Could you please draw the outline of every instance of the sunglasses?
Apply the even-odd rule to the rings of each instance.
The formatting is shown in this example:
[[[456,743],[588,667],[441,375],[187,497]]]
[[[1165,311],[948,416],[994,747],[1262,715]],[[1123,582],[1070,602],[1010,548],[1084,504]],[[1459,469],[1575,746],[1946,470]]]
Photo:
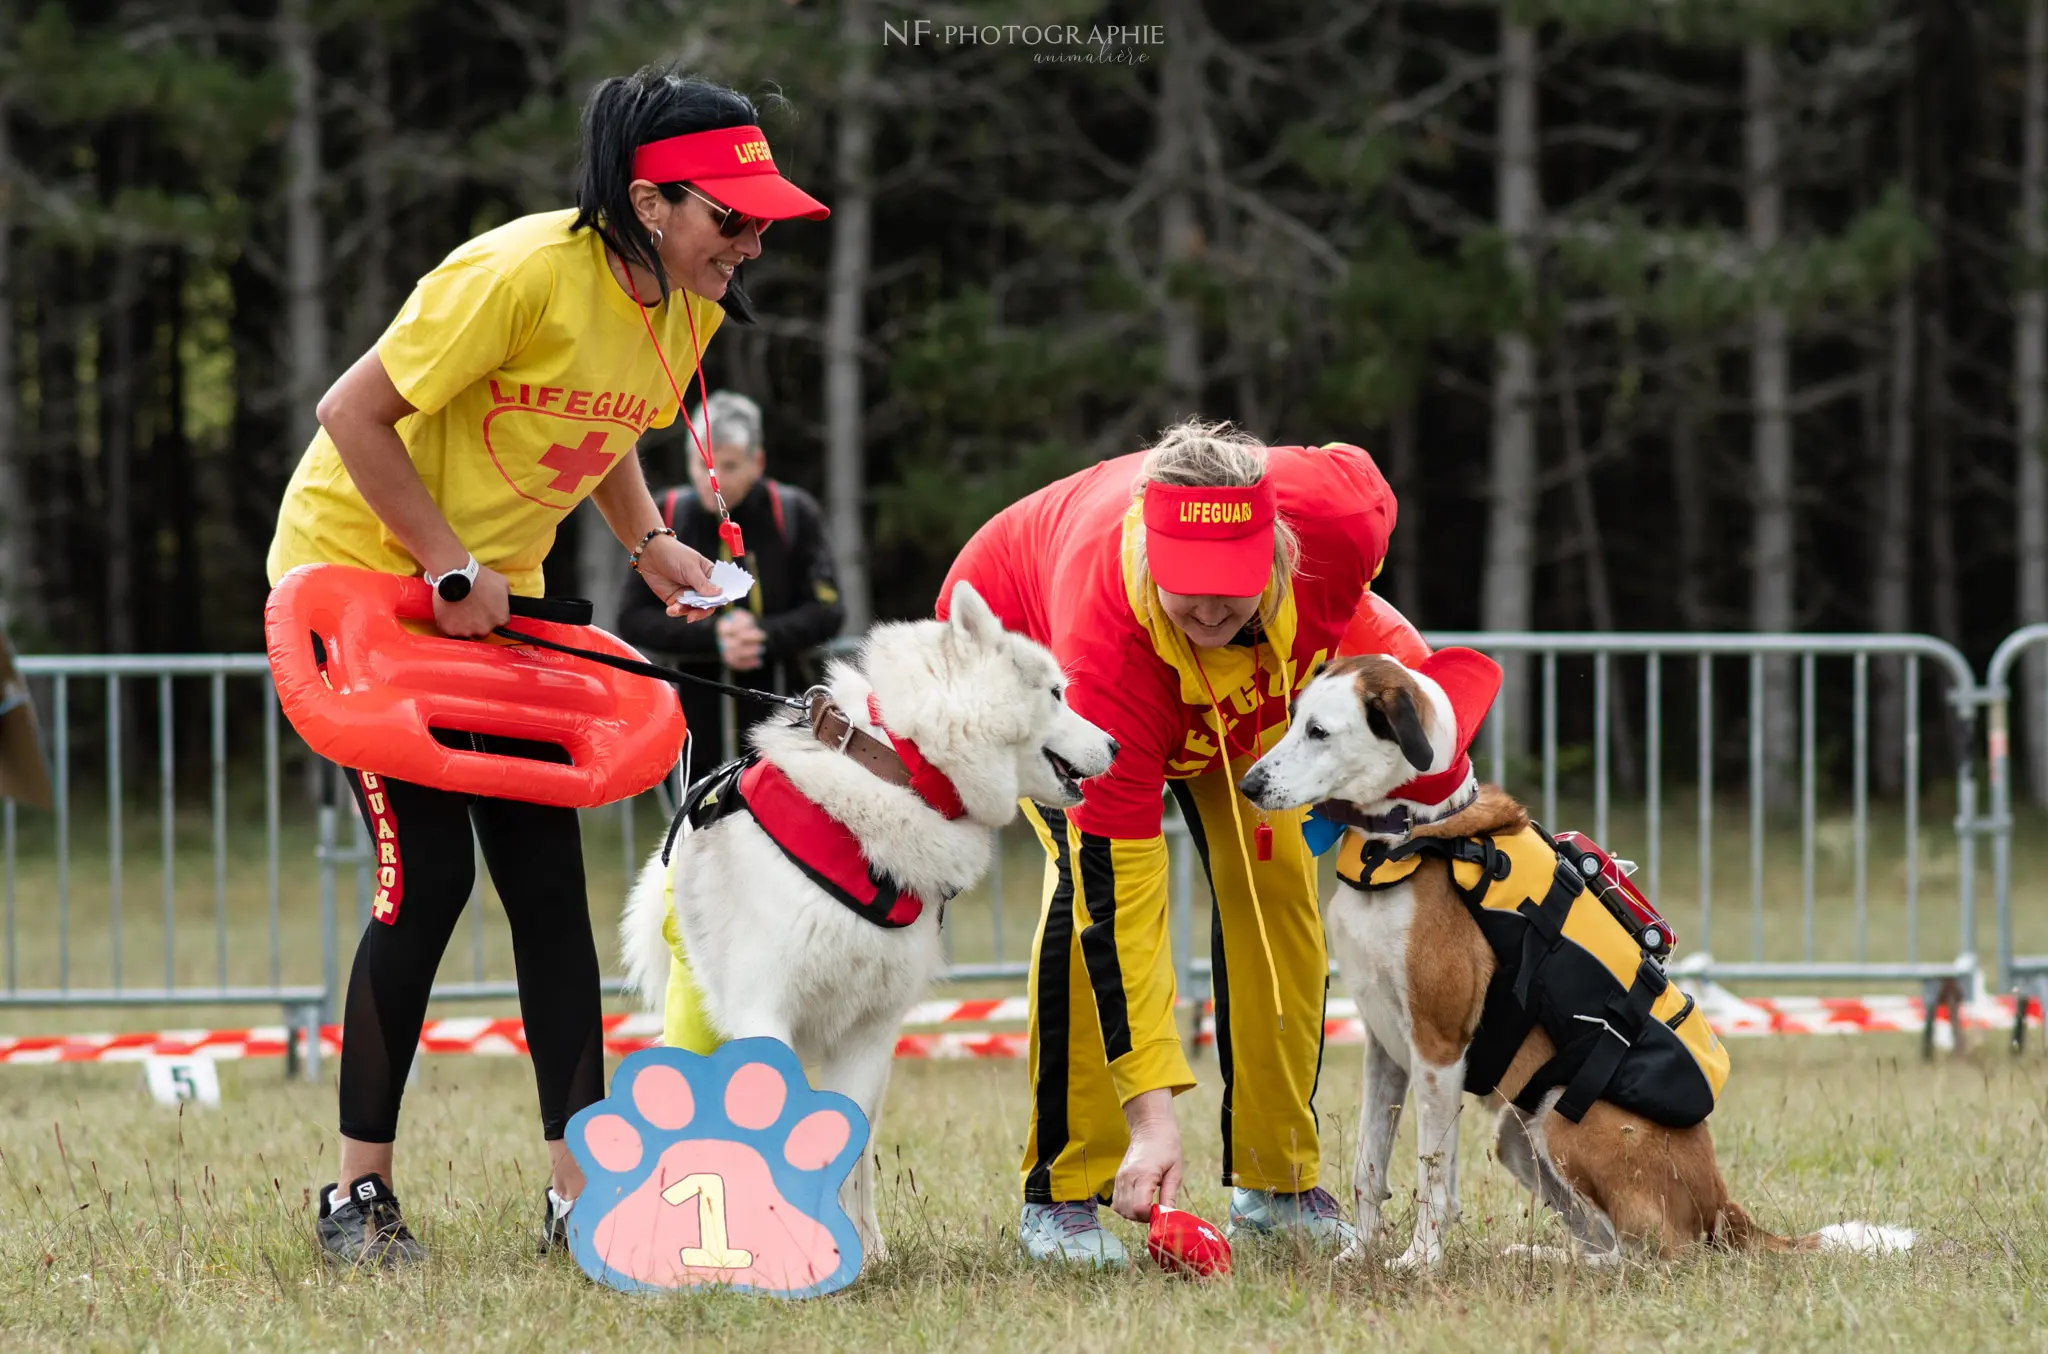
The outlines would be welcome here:
[[[719,235],[728,239],[737,238],[750,224],[756,226],[758,234],[766,234],[773,221],[747,215],[718,202],[684,182],[683,189],[708,206],[717,215]]]

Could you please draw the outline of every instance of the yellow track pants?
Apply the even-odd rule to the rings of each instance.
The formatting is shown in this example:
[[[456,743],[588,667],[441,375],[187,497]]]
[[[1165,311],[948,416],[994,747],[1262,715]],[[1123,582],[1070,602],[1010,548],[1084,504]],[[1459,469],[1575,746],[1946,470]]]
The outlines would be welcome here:
[[[1168,852],[1163,838],[1122,841],[1083,833],[1059,811],[1024,806],[1048,855],[1044,904],[1031,958],[1029,1070],[1034,1106],[1020,1171],[1027,1203],[1107,1198],[1129,1140],[1122,1105],[1148,1089],[1186,1090],[1194,1083],[1174,1021],[1175,982],[1169,932]],[[1302,811],[1267,815],[1273,834],[1272,859],[1257,861],[1253,836],[1259,813],[1235,791],[1248,759],[1227,776],[1219,768],[1190,780],[1170,782],[1212,888],[1211,948],[1219,1067],[1222,1079],[1222,1179],[1227,1184],[1292,1192],[1312,1188],[1318,1180],[1319,1141],[1312,1103],[1320,1071],[1328,963],[1312,859],[1301,836]],[[1250,890],[1254,881],[1277,974],[1281,1009],[1277,1010]]]

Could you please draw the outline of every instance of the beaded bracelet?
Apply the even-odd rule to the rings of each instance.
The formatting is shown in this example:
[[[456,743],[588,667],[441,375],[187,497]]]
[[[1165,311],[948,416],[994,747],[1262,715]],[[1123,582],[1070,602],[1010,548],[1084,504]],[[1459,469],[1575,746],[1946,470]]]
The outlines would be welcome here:
[[[629,565],[634,571],[639,571],[642,554],[652,540],[659,536],[666,536],[672,539],[677,539],[677,534],[671,527],[664,526],[653,529],[646,533],[629,554]]]

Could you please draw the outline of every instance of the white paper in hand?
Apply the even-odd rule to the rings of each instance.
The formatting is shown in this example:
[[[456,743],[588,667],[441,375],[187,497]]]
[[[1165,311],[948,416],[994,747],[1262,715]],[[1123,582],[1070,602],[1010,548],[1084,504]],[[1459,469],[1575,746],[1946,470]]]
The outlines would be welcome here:
[[[710,580],[715,592],[709,595],[686,589],[673,600],[689,607],[717,608],[739,600],[749,594],[754,584],[753,578],[744,568],[730,561],[718,561],[712,564]]]

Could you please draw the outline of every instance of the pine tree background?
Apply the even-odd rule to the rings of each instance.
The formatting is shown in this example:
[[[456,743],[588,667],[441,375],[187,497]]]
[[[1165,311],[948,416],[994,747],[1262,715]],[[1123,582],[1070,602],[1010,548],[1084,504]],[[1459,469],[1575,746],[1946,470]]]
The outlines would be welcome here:
[[[726,329],[708,355],[708,379],[762,400],[774,474],[816,488],[865,539],[842,542],[873,616],[924,614],[956,547],[1000,505],[1191,414],[1235,419],[1272,442],[1360,441],[1399,491],[1402,523],[1382,588],[1428,627],[1466,628],[1518,616],[1535,629],[1908,630],[1940,634],[1980,663],[2000,636],[2048,608],[2048,491],[2038,467],[2042,375],[2022,336],[2040,317],[2041,157],[2027,137],[2048,25],[2041,0],[1527,0],[1286,0],[1271,4],[824,0],[134,0],[0,1],[0,591],[16,644],[29,651],[230,651],[257,648],[270,524],[322,389],[379,334],[417,276],[478,230],[570,202],[578,106],[594,79],[669,58],[763,98],[779,164],[839,210],[828,223],[787,223],[748,272],[762,323]],[[1160,27],[1087,63],[1047,59],[1095,49],[939,40],[948,23]],[[549,562],[551,590],[582,592],[576,516]],[[671,435],[644,444],[651,480],[679,480],[686,447]]]

